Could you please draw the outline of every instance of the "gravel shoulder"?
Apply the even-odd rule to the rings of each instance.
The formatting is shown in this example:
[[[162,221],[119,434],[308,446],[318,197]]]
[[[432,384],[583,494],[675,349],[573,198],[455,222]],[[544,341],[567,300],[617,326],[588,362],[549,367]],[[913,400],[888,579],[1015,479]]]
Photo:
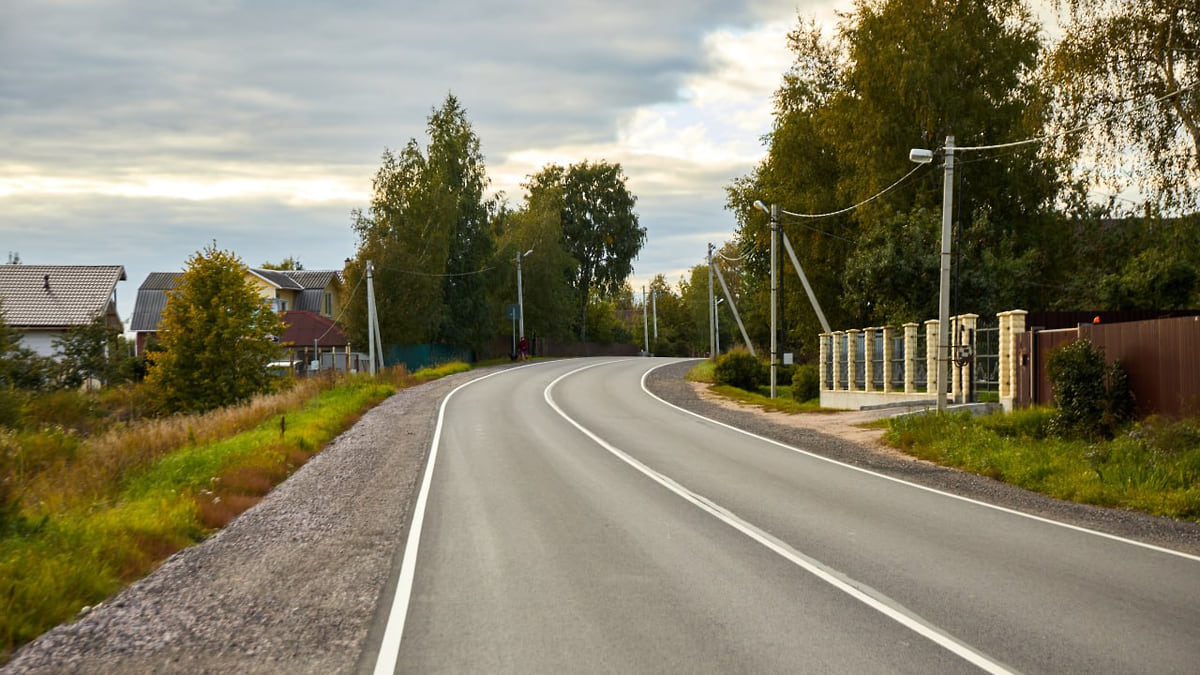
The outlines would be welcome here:
[[[57,627],[16,653],[0,673],[351,673],[367,665],[369,643],[378,636],[377,605],[382,590],[388,587],[407,532],[408,521],[433,435],[439,403],[452,388],[486,373],[474,370],[401,391],[374,409],[257,505],[207,541],[173,555],[155,572],[73,622]],[[657,369],[647,381],[652,392],[683,408],[829,458],[955,494],[1190,553],[1200,554],[1200,524],[1178,522],[1129,512],[1083,506],[1044,497],[999,482],[918,461],[878,444],[880,432],[855,426],[873,414],[847,413],[788,416],[735,405],[707,396],[706,390],[682,379],[693,363],[681,362]]]

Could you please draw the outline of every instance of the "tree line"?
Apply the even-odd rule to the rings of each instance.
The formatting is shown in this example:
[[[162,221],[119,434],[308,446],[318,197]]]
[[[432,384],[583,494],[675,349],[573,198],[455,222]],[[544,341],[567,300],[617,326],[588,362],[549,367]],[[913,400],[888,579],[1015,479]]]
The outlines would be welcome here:
[[[941,149],[948,135],[960,146],[996,148],[956,154],[952,310],[987,315],[1009,309],[1174,309],[1200,303],[1200,230],[1196,226],[1200,105],[1200,6],[1180,0],[1131,3],[1112,0],[1057,2],[1064,38],[1048,45],[1026,2],[1012,0],[965,3],[922,0],[857,0],[831,35],[803,15],[787,37],[794,60],[775,95],[774,120],[763,161],[727,187],[727,205],[739,222],[730,257],[745,259],[735,267],[752,341],[769,342],[768,216],[752,206],[757,199],[799,214],[824,214],[873,197],[914,167],[907,158],[911,148]],[[855,210],[819,220],[784,216],[780,221],[834,326],[897,325],[936,317],[943,179],[936,163],[893,190]],[[813,356],[820,328],[790,264],[783,263],[784,345]],[[1136,204],[1096,197],[1101,184],[1141,191]]]
[[[358,239],[356,255],[345,264],[346,288],[360,287],[369,261],[372,265],[380,332],[386,344],[440,343],[475,349],[509,330],[503,307],[516,301],[516,256],[531,251],[522,272],[528,329],[543,337],[607,341],[623,336],[610,318],[613,309],[626,295],[625,281],[647,234],[635,211],[636,197],[629,192],[621,165],[585,160],[567,167],[549,165],[527,179],[523,203],[513,208],[501,196],[487,196],[489,181],[478,138],[457,98],[451,93],[427,121],[428,144],[424,148],[413,138],[399,151],[386,150],[373,181],[370,207],[352,213],[352,227]],[[345,319],[352,342],[366,344],[366,293],[356,292],[351,294]]]

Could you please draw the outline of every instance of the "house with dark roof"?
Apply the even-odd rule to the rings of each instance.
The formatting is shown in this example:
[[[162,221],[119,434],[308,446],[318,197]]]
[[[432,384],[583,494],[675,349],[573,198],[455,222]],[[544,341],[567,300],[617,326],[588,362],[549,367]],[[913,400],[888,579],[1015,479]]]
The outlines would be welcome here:
[[[332,322],[339,318],[342,306],[341,294],[342,276],[340,271],[326,270],[272,270],[253,268],[247,270],[247,277],[263,300],[271,304],[276,311],[282,313],[298,310],[311,313]],[[155,272],[149,274],[139,289],[129,330],[136,335],[137,354],[142,354],[159,329],[162,313],[167,303],[167,291],[174,288],[183,272]]]
[[[123,266],[77,266],[8,264],[0,266],[0,311],[6,324],[16,329],[20,335],[22,345],[43,356],[51,357],[56,354],[55,340],[63,337],[69,329],[88,325],[102,317],[112,328],[124,330],[117,311],[116,284],[127,279]]]

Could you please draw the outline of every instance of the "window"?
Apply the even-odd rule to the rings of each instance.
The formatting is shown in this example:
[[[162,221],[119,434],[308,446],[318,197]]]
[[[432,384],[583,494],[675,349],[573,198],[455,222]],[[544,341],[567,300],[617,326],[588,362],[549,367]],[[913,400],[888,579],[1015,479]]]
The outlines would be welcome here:
[[[326,292],[323,296],[323,305],[324,309],[323,311],[324,315],[328,317],[332,317],[333,312],[332,297],[332,293]]]

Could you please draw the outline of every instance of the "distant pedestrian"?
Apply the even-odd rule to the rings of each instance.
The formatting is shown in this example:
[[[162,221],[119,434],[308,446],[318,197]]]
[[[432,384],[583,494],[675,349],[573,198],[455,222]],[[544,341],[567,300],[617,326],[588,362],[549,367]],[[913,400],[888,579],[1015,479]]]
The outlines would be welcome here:
[[[518,355],[520,360],[527,360],[529,357],[529,344],[526,337],[522,336],[519,341],[518,346]]]

